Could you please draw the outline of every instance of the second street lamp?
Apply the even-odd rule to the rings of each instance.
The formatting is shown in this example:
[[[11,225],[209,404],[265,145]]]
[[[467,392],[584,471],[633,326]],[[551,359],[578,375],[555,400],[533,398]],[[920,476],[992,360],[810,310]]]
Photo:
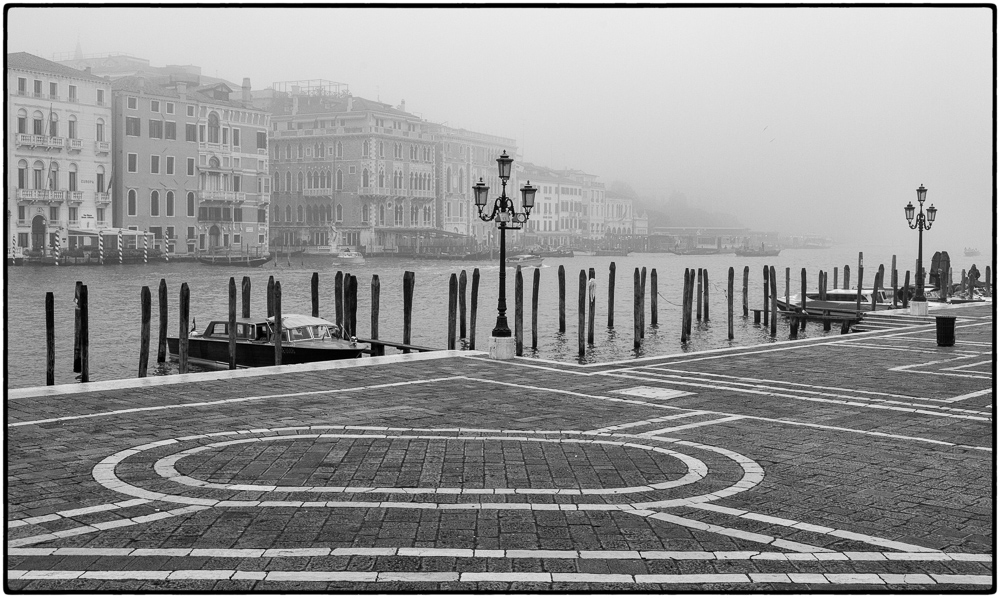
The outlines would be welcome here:
[[[473,187],[475,201],[480,219],[486,222],[497,222],[497,226],[500,231],[500,261],[498,314],[496,324],[492,334],[489,353],[493,359],[509,359],[515,356],[514,342],[506,317],[505,278],[506,259],[505,230],[520,230],[527,221],[534,206],[534,199],[537,189],[528,182],[521,189],[523,212],[517,212],[513,200],[506,195],[506,186],[511,173],[512,160],[505,151],[497,160],[502,189],[501,195],[494,199],[492,208],[487,214],[486,209],[489,198],[489,188],[481,178]]]
[[[916,315],[927,315],[927,303],[924,286],[924,270],[922,262],[922,234],[924,230],[929,230],[936,217],[937,209],[931,204],[925,215],[923,205],[926,198],[927,189],[922,185],[916,190],[920,212],[916,214],[916,209],[910,201],[904,208],[905,217],[910,228],[918,230],[918,248],[916,282],[916,293],[911,304],[911,314]]]

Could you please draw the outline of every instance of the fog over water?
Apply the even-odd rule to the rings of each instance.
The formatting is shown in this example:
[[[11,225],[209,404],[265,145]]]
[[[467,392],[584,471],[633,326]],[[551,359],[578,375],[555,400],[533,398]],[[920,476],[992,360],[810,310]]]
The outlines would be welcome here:
[[[517,139],[522,160],[557,168],[573,168],[599,175],[603,181],[626,180],[643,196],[667,198],[678,192],[704,208],[732,213],[745,225],[760,230],[830,235],[850,244],[873,238],[916,251],[916,233],[906,228],[902,209],[922,183],[940,213],[926,247],[960,251],[963,246],[978,246],[988,260],[993,224],[992,131],[993,68],[992,15],[988,8],[951,7],[815,8],[365,8],[96,8],[15,8],[8,11],[7,52],[24,51],[48,58],[80,48],[86,54],[121,52],[148,59],[152,65],[195,64],[206,74],[238,82],[249,76],[256,91],[282,80],[325,79],[347,83],[354,95],[399,104],[428,120]]]

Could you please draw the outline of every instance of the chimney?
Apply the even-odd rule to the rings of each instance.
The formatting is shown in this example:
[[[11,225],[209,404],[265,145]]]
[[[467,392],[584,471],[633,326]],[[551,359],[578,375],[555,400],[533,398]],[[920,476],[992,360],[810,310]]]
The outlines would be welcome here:
[[[293,103],[292,104],[292,109],[291,114],[295,116],[298,112],[299,102],[299,96],[295,94],[292,98]]]
[[[405,100],[406,99],[402,99],[400,104],[399,109],[400,110],[404,112],[406,111]]]
[[[247,104],[251,103],[252,99],[251,94],[251,84],[249,78],[244,78],[242,86],[242,101]]]
[[[181,99],[186,99],[186,93],[187,83],[183,81],[176,81],[176,90]]]
[[[84,68],[84,72],[88,74],[92,74],[91,72],[91,68],[92,67],[88,66]]]
[[[349,112],[353,110],[353,96],[348,96],[347,101],[347,111]]]

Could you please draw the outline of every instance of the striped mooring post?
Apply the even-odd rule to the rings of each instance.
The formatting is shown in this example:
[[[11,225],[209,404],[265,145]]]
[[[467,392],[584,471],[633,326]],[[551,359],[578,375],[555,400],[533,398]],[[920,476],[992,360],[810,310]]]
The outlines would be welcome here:
[[[55,265],[59,266],[60,262],[61,248],[61,235],[57,230],[55,238]]]
[[[104,265],[104,238],[103,234],[99,234],[98,239],[99,261],[100,265]]]
[[[123,262],[123,233],[121,229],[119,229],[117,237],[118,251],[119,259],[119,263],[122,264]]]
[[[144,231],[143,254],[143,262],[144,264],[148,263],[148,232]]]

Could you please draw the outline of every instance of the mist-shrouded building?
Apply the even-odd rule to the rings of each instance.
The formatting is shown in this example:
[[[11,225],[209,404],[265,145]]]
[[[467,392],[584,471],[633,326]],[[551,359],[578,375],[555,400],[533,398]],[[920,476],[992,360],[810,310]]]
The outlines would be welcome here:
[[[115,147],[113,164],[113,225],[123,229],[149,232],[153,248],[175,255],[210,253],[257,255],[269,252],[267,210],[270,200],[268,141],[269,115],[252,105],[248,78],[239,91],[222,82],[201,86],[196,75],[136,76],[119,77],[113,83],[113,130]],[[126,250],[136,243],[136,235],[127,235]]]
[[[351,95],[346,85],[326,80],[278,82],[271,89],[256,93],[256,104],[272,112],[271,141],[273,203],[270,212],[273,239],[276,246],[301,247],[321,253],[347,247],[373,253],[408,253],[416,250],[419,237],[431,237],[437,230],[437,184],[435,139],[420,118],[406,111],[403,102],[397,107]]]
[[[95,248],[98,231],[109,226],[109,197],[107,185],[111,166],[111,83],[106,79],[23,52],[7,54],[7,132],[6,155],[8,168],[7,193],[7,216],[10,234],[6,244],[33,251],[51,252],[57,243],[63,251]]]

